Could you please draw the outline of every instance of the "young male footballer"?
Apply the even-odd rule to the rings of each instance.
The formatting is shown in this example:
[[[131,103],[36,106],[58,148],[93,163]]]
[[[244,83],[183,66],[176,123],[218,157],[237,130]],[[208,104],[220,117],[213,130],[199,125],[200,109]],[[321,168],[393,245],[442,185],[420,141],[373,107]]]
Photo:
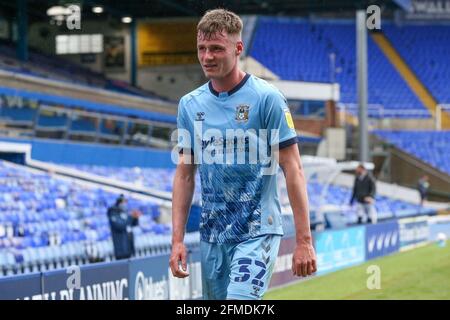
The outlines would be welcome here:
[[[263,80],[242,71],[237,64],[245,46],[241,39],[242,21],[237,15],[224,9],[217,9],[206,12],[197,25],[197,49],[199,62],[209,82],[182,97],[180,101],[177,120],[179,159],[173,184],[173,198],[172,217],[173,229],[170,265],[173,276],[181,278],[188,276],[186,247],[183,242],[186,224],[193,195],[196,168],[199,167],[202,195],[202,212],[200,222],[203,299],[261,299],[269,286],[283,231],[276,182],[277,161],[285,176],[288,194],[294,216],[296,235],[296,245],[292,261],[293,275],[306,277],[316,271],[316,258],[310,230],[308,200],[304,175],[297,143],[297,136],[286,100],[277,89]]]

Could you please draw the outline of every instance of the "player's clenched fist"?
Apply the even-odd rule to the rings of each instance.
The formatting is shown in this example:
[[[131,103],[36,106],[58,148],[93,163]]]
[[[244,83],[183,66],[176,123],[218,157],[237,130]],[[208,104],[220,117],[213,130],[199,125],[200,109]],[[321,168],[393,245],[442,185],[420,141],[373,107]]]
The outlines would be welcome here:
[[[305,244],[297,245],[294,252],[292,263],[292,269],[293,275],[305,277],[311,275],[317,271],[317,265],[315,251],[311,243]]]
[[[185,247],[183,243],[179,243],[177,244],[173,244],[172,247],[172,251],[171,256],[169,262],[170,266],[173,276],[180,278],[184,278],[190,275],[187,271],[187,252]]]

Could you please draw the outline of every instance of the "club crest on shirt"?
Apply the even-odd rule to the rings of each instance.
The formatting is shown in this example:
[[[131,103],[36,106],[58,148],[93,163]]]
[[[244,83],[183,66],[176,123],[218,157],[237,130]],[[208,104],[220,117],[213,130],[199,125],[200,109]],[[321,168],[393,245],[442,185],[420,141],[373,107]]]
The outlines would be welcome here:
[[[249,111],[250,106],[245,104],[241,104],[236,107],[236,113],[235,120],[238,122],[246,122],[248,121],[248,117]]]

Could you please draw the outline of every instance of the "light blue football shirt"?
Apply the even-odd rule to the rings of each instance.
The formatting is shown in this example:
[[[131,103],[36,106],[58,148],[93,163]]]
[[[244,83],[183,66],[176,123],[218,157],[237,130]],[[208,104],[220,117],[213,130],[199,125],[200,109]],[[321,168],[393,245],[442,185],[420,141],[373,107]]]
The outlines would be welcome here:
[[[297,142],[297,136],[286,100],[278,89],[253,75],[246,74],[242,81],[229,92],[216,92],[209,82],[181,98],[179,105],[177,122],[178,128],[178,146],[181,152],[193,152],[200,173],[202,196],[202,212],[200,220],[200,228],[201,240],[212,243],[236,243],[264,234],[282,234],[281,211],[276,184],[276,174],[278,170],[267,170],[278,166],[273,161],[269,162],[271,152],[277,147],[281,149]]]

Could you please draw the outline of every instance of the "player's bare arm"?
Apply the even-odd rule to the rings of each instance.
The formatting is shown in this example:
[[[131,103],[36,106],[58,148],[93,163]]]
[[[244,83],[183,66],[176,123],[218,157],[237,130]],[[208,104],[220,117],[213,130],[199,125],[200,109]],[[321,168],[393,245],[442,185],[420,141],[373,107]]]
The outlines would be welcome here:
[[[186,155],[180,154],[180,160],[177,166],[174,179],[173,186],[172,213],[172,225],[173,229],[172,234],[172,250],[169,262],[172,273],[175,277],[183,278],[188,276],[187,267],[187,252],[184,243],[185,228],[188,217],[189,211],[192,201],[195,185],[195,175],[196,167],[193,163],[193,156],[189,156],[191,161],[186,163]],[[179,265],[180,261],[181,263],[182,270],[180,270]]]
[[[285,176],[289,200],[293,211],[296,234],[296,247],[293,255],[292,270],[294,275],[305,277],[312,274],[317,271],[316,257],[310,229],[309,210],[306,183],[298,148],[296,143],[280,150],[278,154],[280,167],[281,167]]]

